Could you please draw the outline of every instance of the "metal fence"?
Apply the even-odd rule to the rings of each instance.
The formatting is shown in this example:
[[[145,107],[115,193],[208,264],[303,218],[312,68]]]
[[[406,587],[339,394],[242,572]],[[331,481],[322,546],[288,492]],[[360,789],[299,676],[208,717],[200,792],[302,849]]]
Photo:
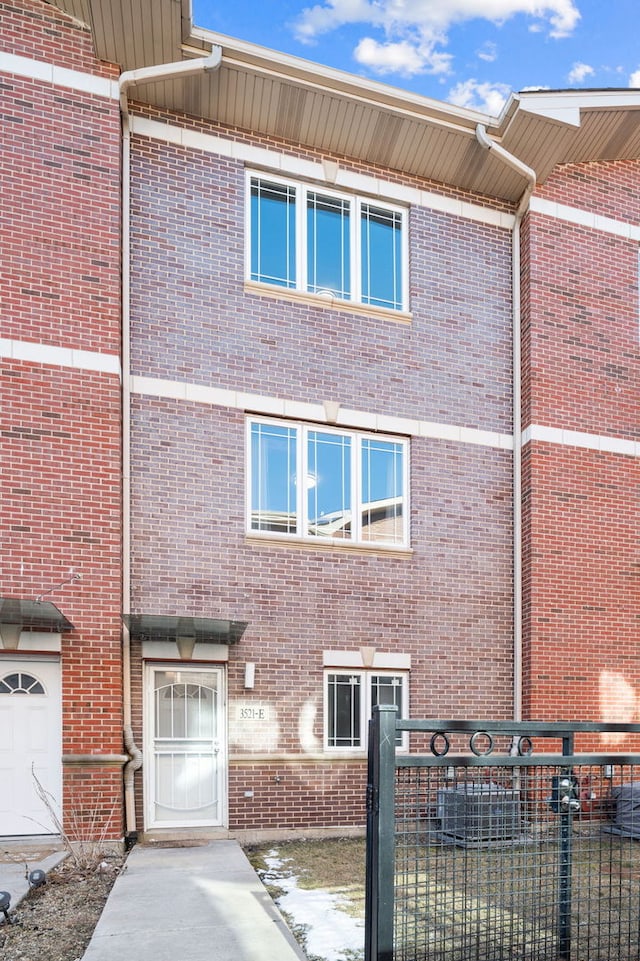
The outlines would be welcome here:
[[[590,750],[603,742],[640,735],[640,725],[474,723],[470,722],[398,720],[393,707],[379,707],[372,722],[369,751],[365,960],[374,961],[631,961],[640,960],[640,754],[599,753]],[[404,730],[419,742],[420,753],[402,754],[395,749]],[[588,749],[575,751],[580,740]]]

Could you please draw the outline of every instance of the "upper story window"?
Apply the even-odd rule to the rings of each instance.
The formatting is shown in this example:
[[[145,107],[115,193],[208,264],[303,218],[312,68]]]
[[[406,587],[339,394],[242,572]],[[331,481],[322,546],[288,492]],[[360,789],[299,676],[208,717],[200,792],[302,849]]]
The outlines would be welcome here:
[[[314,294],[327,292],[337,299],[398,311],[407,310],[406,210],[347,195],[263,176],[249,175],[249,232],[248,275],[251,280],[293,290]]]
[[[408,442],[402,439],[305,424],[253,418],[248,421],[248,530],[317,541],[325,540],[343,543],[408,547]]]

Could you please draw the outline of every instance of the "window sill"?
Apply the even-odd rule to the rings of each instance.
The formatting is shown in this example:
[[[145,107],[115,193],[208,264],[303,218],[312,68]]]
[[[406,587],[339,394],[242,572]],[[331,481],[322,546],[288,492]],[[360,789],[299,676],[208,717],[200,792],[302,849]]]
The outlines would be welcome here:
[[[343,312],[358,314],[369,317],[375,317],[385,320],[397,322],[406,325],[410,325],[412,321],[412,313],[373,306],[340,299],[328,294],[315,294],[278,287],[253,281],[245,280],[244,288],[246,293],[269,297],[281,300],[291,301],[316,307],[322,307]]]
[[[280,537],[269,534],[261,534],[257,532],[252,532],[245,535],[245,543],[255,546],[263,546],[289,548],[299,548],[324,551],[331,550],[341,553],[374,555],[389,557],[408,558],[412,557],[414,552],[412,548],[377,544],[354,544],[347,542],[335,541],[315,540],[287,535]]]

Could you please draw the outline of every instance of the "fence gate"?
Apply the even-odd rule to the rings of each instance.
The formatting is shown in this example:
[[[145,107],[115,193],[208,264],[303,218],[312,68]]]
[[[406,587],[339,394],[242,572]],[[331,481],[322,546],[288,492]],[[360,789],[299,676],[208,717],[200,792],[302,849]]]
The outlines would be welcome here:
[[[640,742],[640,725],[604,724],[486,723],[397,719],[394,706],[379,706],[371,723],[368,783],[366,923],[365,961],[584,961],[640,961],[640,754],[602,753],[601,748]],[[410,732],[412,754],[398,754],[396,749],[404,732]]]

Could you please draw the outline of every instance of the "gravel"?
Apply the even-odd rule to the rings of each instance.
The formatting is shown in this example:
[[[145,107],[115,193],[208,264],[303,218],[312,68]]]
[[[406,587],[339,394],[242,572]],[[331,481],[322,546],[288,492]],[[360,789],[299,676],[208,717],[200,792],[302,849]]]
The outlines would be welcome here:
[[[31,891],[10,915],[11,923],[0,923],[0,958],[4,961],[80,961],[100,916],[110,890],[124,863],[124,857],[112,855],[91,864],[79,866],[68,860],[49,873],[45,884]]]

